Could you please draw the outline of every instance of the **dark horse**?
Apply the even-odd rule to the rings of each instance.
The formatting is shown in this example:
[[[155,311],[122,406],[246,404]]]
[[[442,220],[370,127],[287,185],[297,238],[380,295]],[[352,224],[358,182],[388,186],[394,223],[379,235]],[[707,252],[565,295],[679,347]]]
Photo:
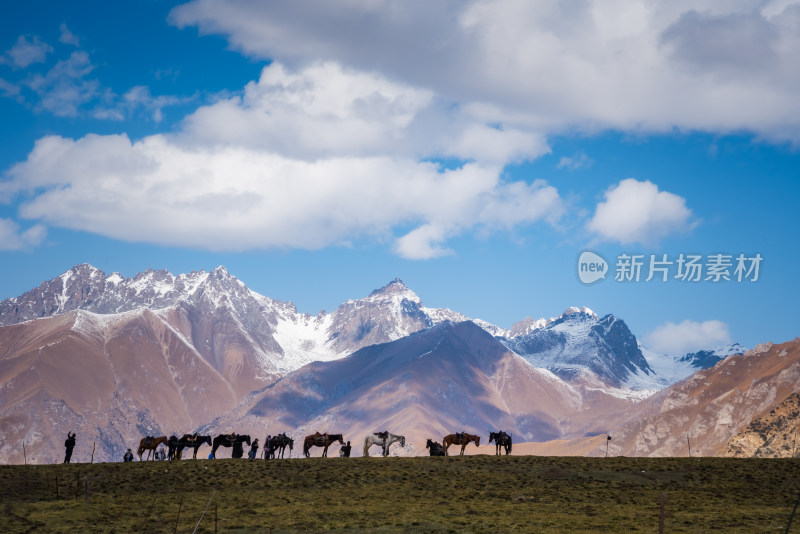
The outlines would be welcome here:
[[[321,434],[318,432],[314,432],[316,433],[305,437],[304,443],[303,454],[307,459],[310,455],[309,449],[314,446],[324,447],[322,457],[327,457],[328,446],[338,441],[343,446],[344,442],[342,434]]]
[[[178,438],[174,434],[169,437],[166,444],[168,448],[167,459],[171,460],[175,459],[175,454],[178,442]]]
[[[196,459],[198,450],[206,442],[210,447],[212,444],[212,438],[208,435],[200,435],[196,433],[194,434],[185,434],[177,441],[175,457],[179,460],[182,458],[182,452],[184,448],[193,448],[193,459]]]
[[[146,437],[141,439],[139,447],[137,452],[141,462],[143,451],[148,450],[147,459],[151,459],[151,454],[154,460],[154,453],[159,445],[168,441],[166,436],[155,437],[151,436]]]
[[[448,449],[450,445],[461,445],[460,455],[463,455],[465,447],[470,443],[474,441],[476,446],[479,446],[480,438],[479,436],[465,433],[459,433],[457,434],[451,434],[444,437],[442,444],[446,455],[448,455]]]
[[[432,441],[431,439],[427,439],[426,448],[430,449],[430,456],[445,456],[445,451],[441,444],[437,442]]]
[[[495,442],[496,446],[496,455],[501,455],[501,448],[505,449],[507,455],[511,452],[512,448],[512,440],[511,435],[503,431],[497,432],[490,432],[489,437],[489,443]]]
[[[286,450],[287,445],[290,451],[290,456],[293,449],[293,439],[288,437],[285,433],[281,433],[265,441],[265,447],[264,449],[265,459],[275,458],[277,457],[284,458],[285,448]]]
[[[232,447],[232,458],[241,458],[244,456],[244,452],[242,443],[251,444],[250,435],[238,435],[233,433],[231,434],[223,434],[216,436],[213,440],[212,447],[211,458],[216,458],[216,451],[221,446]]]

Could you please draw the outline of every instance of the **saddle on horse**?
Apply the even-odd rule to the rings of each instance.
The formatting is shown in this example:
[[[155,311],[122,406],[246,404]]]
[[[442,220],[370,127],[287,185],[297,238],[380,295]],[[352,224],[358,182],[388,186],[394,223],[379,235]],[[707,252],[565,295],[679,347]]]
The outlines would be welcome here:
[[[376,432],[375,435],[381,439],[385,441],[388,437],[389,432],[388,431],[384,431],[382,432]]]

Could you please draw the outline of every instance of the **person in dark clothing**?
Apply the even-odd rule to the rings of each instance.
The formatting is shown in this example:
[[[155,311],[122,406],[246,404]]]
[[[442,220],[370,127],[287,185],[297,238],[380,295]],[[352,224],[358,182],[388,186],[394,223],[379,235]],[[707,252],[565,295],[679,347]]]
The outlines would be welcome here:
[[[257,453],[259,446],[258,440],[257,438],[252,442],[251,447],[248,456],[249,459],[254,459],[257,457]]]
[[[340,456],[343,457],[350,457],[351,447],[350,441],[347,441],[347,444],[342,446],[340,449]]]
[[[68,436],[64,443],[66,451],[64,463],[70,463],[73,450],[76,442],[75,438],[77,434],[68,432]]]
[[[134,457],[130,448],[129,447],[123,457],[123,461],[126,462],[132,462]]]

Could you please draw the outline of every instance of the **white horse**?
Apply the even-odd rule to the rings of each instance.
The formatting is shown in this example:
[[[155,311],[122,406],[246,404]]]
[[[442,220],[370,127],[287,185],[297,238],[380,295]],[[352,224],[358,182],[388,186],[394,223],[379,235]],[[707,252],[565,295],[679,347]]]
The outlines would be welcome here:
[[[405,448],[405,437],[401,435],[396,435],[386,432],[386,438],[381,437],[378,433],[373,433],[365,437],[363,452],[363,456],[368,457],[369,455],[368,449],[373,445],[378,445],[382,447],[382,454],[384,457],[388,456],[390,445],[399,441],[401,446]]]

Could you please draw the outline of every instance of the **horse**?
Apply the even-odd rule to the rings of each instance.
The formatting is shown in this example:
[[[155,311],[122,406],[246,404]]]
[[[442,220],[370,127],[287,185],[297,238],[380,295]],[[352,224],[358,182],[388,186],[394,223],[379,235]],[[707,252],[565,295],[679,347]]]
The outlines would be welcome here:
[[[490,432],[489,437],[489,443],[495,442],[496,446],[496,455],[501,455],[501,448],[505,449],[507,455],[511,452],[512,448],[512,440],[511,435],[506,433],[503,430],[498,432]]]
[[[141,462],[142,460],[142,455],[145,450],[148,450],[147,459],[151,459],[152,454],[152,459],[156,459],[154,453],[158,446],[163,443],[166,444],[167,442],[167,436],[152,437],[154,436],[148,436],[141,439],[139,447],[137,451]]]
[[[430,456],[445,456],[445,452],[441,444],[437,442],[432,441],[431,439],[427,439],[426,448],[430,449]]]
[[[402,448],[405,447],[405,437],[401,435],[395,435],[388,432],[381,432],[379,433],[372,433],[365,437],[363,451],[363,456],[368,457],[369,455],[368,448],[373,445],[378,445],[382,447],[382,457],[388,457],[389,449],[392,443],[399,441]]]
[[[250,446],[251,442],[249,435],[238,435],[234,433],[230,434],[222,434],[213,438],[212,447],[211,458],[215,459],[216,450],[221,446],[232,447],[232,458],[242,458],[244,454],[242,442],[246,442]]]
[[[176,445],[176,457],[179,461],[182,457],[182,452],[184,448],[193,448],[193,459],[196,459],[198,450],[206,442],[210,447],[212,444],[212,438],[208,435],[200,435],[196,434],[184,434],[178,441]]]
[[[264,453],[265,459],[276,458],[276,451],[279,450],[278,454],[280,458],[284,458],[285,448],[286,450],[287,445],[290,451],[290,456],[293,449],[293,439],[288,437],[285,433],[281,433],[265,441]]]
[[[451,444],[461,445],[460,455],[463,455],[466,445],[472,441],[474,441],[476,446],[479,446],[480,438],[479,436],[465,433],[459,433],[457,434],[451,434],[444,437],[442,443],[446,457],[448,454],[448,449]]]
[[[174,434],[169,437],[167,441],[168,452],[167,457],[168,460],[172,460],[175,459],[175,454],[179,439]]]
[[[328,447],[332,444],[337,441],[344,446],[344,442],[342,434],[321,434],[318,432],[314,432],[316,433],[305,437],[304,442],[303,454],[307,458],[311,456],[309,451],[312,446],[324,447],[322,457],[327,457]]]

